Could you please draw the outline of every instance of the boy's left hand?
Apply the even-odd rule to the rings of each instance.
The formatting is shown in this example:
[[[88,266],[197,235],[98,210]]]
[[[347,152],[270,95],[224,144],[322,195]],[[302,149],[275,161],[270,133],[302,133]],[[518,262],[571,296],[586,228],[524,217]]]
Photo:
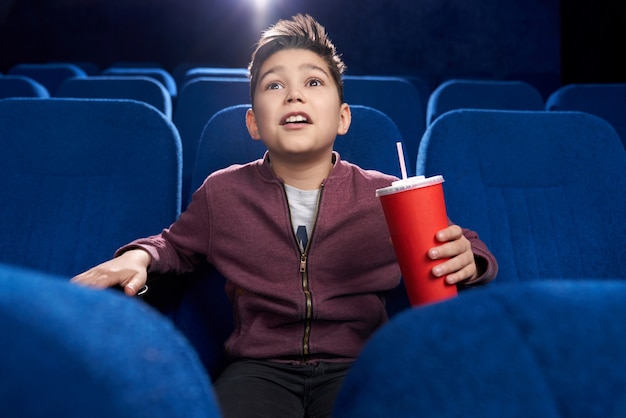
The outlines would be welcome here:
[[[436,239],[443,244],[432,248],[428,252],[429,258],[433,260],[442,259],[449,259],[434,267],[432,272],[435,277],[445,277],[446,282],[450,284],[456,284],[464,281],[473,279],[477,277],[477,269],[470,242],[463,234],[461,228],[456,225],[451,225],[436,234]]]

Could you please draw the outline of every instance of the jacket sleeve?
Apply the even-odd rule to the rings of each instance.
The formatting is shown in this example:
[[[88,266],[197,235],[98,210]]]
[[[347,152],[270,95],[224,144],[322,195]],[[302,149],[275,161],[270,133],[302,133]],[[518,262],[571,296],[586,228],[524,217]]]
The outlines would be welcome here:
[[[210,240],[209,209],[205,183],[194,195],[191,203],[175,222],[159,234],[145,238],[138,239],[118,249],[114,256],[118,256],[128,250],[140,248],[148,252],[151,256],[151,263],[148,269],[148,273],[183,273],[190,272],[199,261],[207,256]]]
[[[479,237],[477,233],[471,230],[463,228],[463,235],[470,241],[476,264],[478,276],[475,279],[462,283],[461,286],[471,286],[481,284],[485,284],[491,281],[496,277],[498,270],[498,266],[497,261],[484,242]]]

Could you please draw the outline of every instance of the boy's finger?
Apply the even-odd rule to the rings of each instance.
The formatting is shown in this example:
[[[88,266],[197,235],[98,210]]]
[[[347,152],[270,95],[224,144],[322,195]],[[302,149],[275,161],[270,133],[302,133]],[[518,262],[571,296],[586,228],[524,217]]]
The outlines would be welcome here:
[[[437,241],[441,242],[445,242],[457,239],[462,235],[462,230],[459,226],[455,225],[451,225],[437,232],[436,237]]]

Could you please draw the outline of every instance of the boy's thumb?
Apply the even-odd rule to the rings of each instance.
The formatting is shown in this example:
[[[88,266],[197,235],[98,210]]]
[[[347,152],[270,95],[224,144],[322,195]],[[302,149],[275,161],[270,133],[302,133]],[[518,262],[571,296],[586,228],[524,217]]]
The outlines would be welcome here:
[[[144,294],[148,289],[146,285],[142,285],[139,280],[134,279],[127,283],[124,287],[124,292],[129,296],[136,296]]]

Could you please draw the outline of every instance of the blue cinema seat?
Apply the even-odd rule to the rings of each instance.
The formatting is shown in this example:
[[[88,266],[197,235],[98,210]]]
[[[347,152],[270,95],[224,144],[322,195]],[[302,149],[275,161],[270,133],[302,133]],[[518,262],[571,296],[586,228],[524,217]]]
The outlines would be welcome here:
[[[608,121],[617,131],[620,136],[625,147],[626,147],[626,83],[609,83],[607,84],[569,84],[558,89],[551,94],[546,101],[546,110],[551,111],[580,111],[596,115]]]
[[[440,84],[431,94],[428,100],[426,112],[426,125],[430,125],[435,119],[447,111],[464,108],[479,109],[522,110],[544,110],[544,101],[540,92],[532,85],[523,81],[452,79]]]
[[[377,108],[365,105],[350,105],[352,121],[349,130],[345,135],[337,137],[334,148],[340,155],[342,159],[358,165],[362,168],[375,170],[398,177],[402,177],[396,144],[401,141],[404,151],[408,175],[413,175],[413,167],[410,163],[410,148],[398,124],[386,113]]]
[[[122,417],[152,418],[191,417],[204,418],[221,416],[207,374],[192,347],[170,322],[142,303],[113,290],[98,291],[70,284],[66,278],[0,264],[0,331],[1,349],[0,408],[3,416],[15,418],[50,417],[76,418],[81,417],[99,418]]]
[[[582,281],[553,281],[531,282],[485,287],[463,293],[456,299],[401,313],[380,329],[363,349],[348,376],[336,402],[334,416],[345,418],[367,417],[376,418],[448,418],[469,417],[492,418],[534,417],[549,418],[601,418],[626,416],[626,305],[624,301],[626,281],[600,281],[593,279]]]
[[[180,139],[174,126],[163,114],[145,103],[127,100],[49,98],[45,99],[0,99],[0,202],[0,217],[4,225],[0,229],[0,262],[24,266],[70,277],[111,258],[117,248],[136,238],[157,233],[176,219],[180,209],[181,150]]]
[[[72,77],[87,77],[86,72],[78,66],[70,63],[20,63],[10,68],[7,75],[19,75],[28,77],[35,80],[44,86],[51,96],[55,95],[57,89],[61,84],[65,80]]]
[[[186,196],[187,202],[191,201],[192,195],[204,181],[206,177],[215,171],[229,166],[233,164],[243,164],[263,157],[266,148],[262,142],[253,140],[249,135],[246,125],[246,111],[252,107],[248,104],[239,104],[228,106],[216,112],[208,121],[202,130],[199,138],[197,150],[190,180],[190,193]]]
[[[15,97],[33,97],[46,98],[50,97],[48,90],[40,83],[26,76],[8,76],[0,75],[0,99]]]
[[[351,105],[361,105],[374,108],[382,112],[391,118],[400,130],[406,147],[406,156],[410,166],[414,166],[421,137],[425,129],[425,104],[427,99],[420,90],[416,88],[414,83],[402,77],[388,76],[366,76],[346,75],[343,80],[345,101]]]
[[[626,244],[626,200],[623,195],[626,188],[626,152],[615,130],[605,121],[595,116],[580,112],[469,110],[453,110],[441,116],[427,129],[421,143],[417,172],[428,176],[440,174],[445,178],[444,191],[449,217],[459,224],[475,230],[492,251],[499,263],[499,276],[494,283],[557,278],[626,278],[624,259]]]
[[[243,67],[222,67],[200,66],[191,66],[185,70],[182,76],[182,79],[179,84],[184,85],[197,78],[202,78],[207,77],[211,78],[215,77],[232,78],[242,78],[248,81],[248,69]]]
[[[172,99],[166,88],[156,80],[150,77],[140,76],[118,76],[92,76],[80,78],[71,78],[64,81],[59,87],[55,95],[56,97],[87,98],[130,99],[144,102],[153,106],[164,114],[168,119],[172,119]]]
[[[250,105],[243,104],[225,108],[218,112],[207,124],[202,133],[191,180],[191,189],[192,193],[200,186],[206,177],[214,171],[236,163],[240,164],[262,158],[266,149],[262,141],[251,140],[245,124],[245,115]],[[399,129],[386,114],[367,106],[356,105],[351,106],[352,122],[347,134],[336,138],[334,149],[340,154],[341,158],[367,169],[373,169],[401,177],[396,142],[404,142]],[[187,198],[191,200],[191,193]]]
[[[148,66],[134,66],[130,63],[127,65],[114,65],[103,70],[101,75],[108,75],[113,76],[117,75],[126,76],[143,76],[152,78],[160,82],[166,89],[169,93],[173,101],[175,101],[177,97],[178,91],[176,82],[173,76],[166,70],[160,67]]]
[[[190,184],[199,143],[204,127],[214,114],[227,107],[250,102],[249,83],[246,78],[230,77],[199,77],[185,84],[180,91],[173,116],[173,120],[180,134],[183,148],[183,196],[191,196]],[[183,204],[185,208],[187,201],[183,200]]]

